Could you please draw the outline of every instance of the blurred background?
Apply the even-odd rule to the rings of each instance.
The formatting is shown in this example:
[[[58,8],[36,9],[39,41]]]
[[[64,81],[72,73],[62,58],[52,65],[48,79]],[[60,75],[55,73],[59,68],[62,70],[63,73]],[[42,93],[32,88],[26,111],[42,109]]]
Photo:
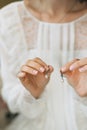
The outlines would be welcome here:
[[[0,8],[1,8],[8,4],[12,2],[18,1],[20,0],[0,0]]]
[[[9,110],[8,109],[7,105],[6,104],[3,100],[1,96],[1,89],[2,85],[1,74],[0,77],[0,130],[4,130],[4,128],[16,117],[16,113],[15,115],[11,114]],[[0,0],[0,9],[9,4],[13,2],[20,1],[18,0]]]

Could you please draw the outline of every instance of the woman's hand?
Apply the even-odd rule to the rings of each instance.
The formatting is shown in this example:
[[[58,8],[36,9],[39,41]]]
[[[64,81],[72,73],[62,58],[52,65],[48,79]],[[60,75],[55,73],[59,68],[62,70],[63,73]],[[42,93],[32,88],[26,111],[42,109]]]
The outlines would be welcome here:
[[[62,73],[64,73],[70,85],[72,85],[78,94],[83,97],[86,96],[87,96],[87,58],[83,58],[85,59],[76,59],[68,63],[63,67],[61,69]]]
[[[53,71],[53,67],[49,65],[49,66],[39,58],[34,58],[36,59],[28,60],[26,64],[21,67],[21,71],[19,72],[18,76],[21,82],[27,90],[29,90],[31,93],[35,98],[39,98],[39,97],[44,90],[44,89],[49,81],[50,80],[50,76]]]

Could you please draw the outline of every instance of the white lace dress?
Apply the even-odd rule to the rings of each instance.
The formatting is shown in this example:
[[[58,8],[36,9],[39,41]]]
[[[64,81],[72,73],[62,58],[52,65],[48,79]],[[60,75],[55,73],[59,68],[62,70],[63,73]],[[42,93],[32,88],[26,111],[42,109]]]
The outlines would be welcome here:
[[[23,2],[16,2],[0,10],[0,47],[1,67],[1,71],[3,82],[2,96],[8,105],[10,110],[14,113],[19,113],[19,115],[6,130],[87,130],[87,98],[81,98],[77,95],[72,87],[68,84],[66,80],[62,84],[59,70],[60,66],[64,65],[67,62],[75,58],[80,58],[87,57],[87,14],[76,20],[69,23],[59,24],[42,22],[37,19],[28,12],[25,7]],[[47,63],[53,65],[54,69],[51,79],[41,97],[37,100],[25,89],[16,76],[22,64],[23,65],[29,58],[39,57],[43,59]]]

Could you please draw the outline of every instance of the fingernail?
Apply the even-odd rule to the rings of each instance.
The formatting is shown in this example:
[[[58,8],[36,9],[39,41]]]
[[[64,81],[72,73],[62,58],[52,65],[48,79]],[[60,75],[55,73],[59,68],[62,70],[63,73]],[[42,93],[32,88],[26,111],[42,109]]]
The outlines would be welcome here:
[[[25,73],[20,72],[18,75],[18,77],[24,77],[25,75]]]
[[[45,77],[47,80],[49,78],[48,74],[46,74]]]
[[[39,71],[33,70],[33,74],[35,74],[35,76],[38,72]]]
[[[70,71],[74,70],[74,66],[70,66]]]
[[[45,69],[42,67],[40,69],[41,72],[44,72]]]
[[[84,72],[86,70],[84,68],[80,68],[79,71],[80,72]]]
[[[61,69],[62,72],[66,71],[66,67],[64,67],[62,68]]]

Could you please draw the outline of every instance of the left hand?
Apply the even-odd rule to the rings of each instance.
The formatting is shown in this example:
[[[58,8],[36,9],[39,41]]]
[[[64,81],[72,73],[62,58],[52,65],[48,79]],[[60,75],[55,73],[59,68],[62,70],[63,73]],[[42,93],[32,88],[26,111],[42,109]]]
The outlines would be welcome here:
[[[82,58],[84,59],[76,59],[72,61],[67,63],[64,67],[61,68],[62,73],[65,75],[70,85],[72,85],[78,94],[83,97],[87,96],[87,58]]]

